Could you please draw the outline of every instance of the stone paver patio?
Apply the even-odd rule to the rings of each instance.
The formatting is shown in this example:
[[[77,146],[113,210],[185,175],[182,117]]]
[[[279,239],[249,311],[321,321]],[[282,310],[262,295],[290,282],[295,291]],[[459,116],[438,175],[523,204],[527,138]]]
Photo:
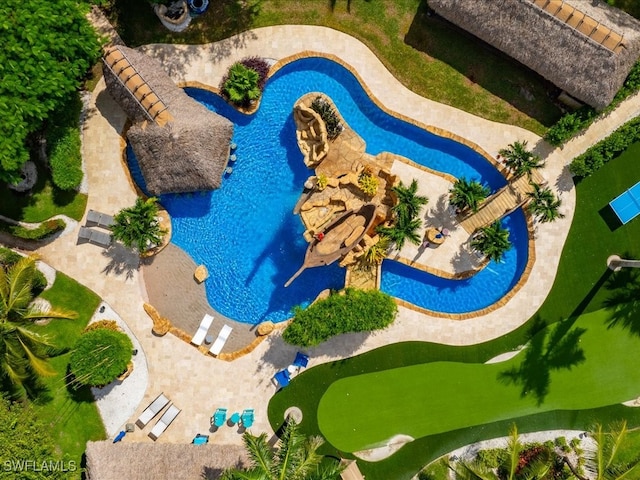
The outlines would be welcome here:
[[[364,352],[393,342],[417,340],[459,345],[482,342],[501,335],[517,327],[533,315],[551,289],[562,248],[570,226],[575,204],[575,192],[565,166],[571,158],[639,112],[639,96],[629,99],[615,111],[560,150],[552,150],[532,133],[516,127],[494,123],[420,97],[400,85],[369,49],[353,37],[327,28],[308,26],[278,26],[249,31],[224,41],[202,46],[154,45],[144,47],[145,51],[160,60],[177,82],[191,81],[216,86],[229,65],[244,57],[254,55],[279,59],[305,51],[316,51],[338,56],[354,67],[377,99],[388,108],[423,123],[447,130],[467,139],[495,156],[500,148],[517,140],[528,140],[548,163],[542,173],[549,183],[560,190],[565,218],[550,225],[539,225],[535,245],[536,261],[528,281],[506,305],[481,317],[458,321],[429,316],[401,307],[397,320],[385,332],[343,335],[309,351],[311,358],[310,366]],[[127,323],[142,347],[148,362],[148,385],[142,402],[131,417],[132,422],[158,393],[164,392],[182,412],[158,442],[189,443],[196,433],[207,433],[210,416],[216,407],[227,407],[230,413],[247,408],[255,408],[256,420],[252,432],[272,432],[267,419],[267,404],[275,389],[270,379],[277,370],[286,367],[295,355],[296,348],[286,345],[277,334],[261,344],[250,354],[230,363],[204,356],[193,347],[171,335],[156,337],[151,332],[151,321],[141,307],[147,299],[137,260],[122,249],[103,250],[91,244],[76,245],[78,227],[38,250],[43,260],[97,292]],[[111,214],[135,202],[136,192],[128,177],[123,160],[124,143],[120,135],[125,123],[124,114],[106,92],[102,80],[93,94],[88,115],[83,127],[83,148],[89,193],[88,208]],[[237,428],[224,427],[211,435],[211,442],[241,443]],[[153,424],[126,436],[125,441],[150,441],[146,435]]]

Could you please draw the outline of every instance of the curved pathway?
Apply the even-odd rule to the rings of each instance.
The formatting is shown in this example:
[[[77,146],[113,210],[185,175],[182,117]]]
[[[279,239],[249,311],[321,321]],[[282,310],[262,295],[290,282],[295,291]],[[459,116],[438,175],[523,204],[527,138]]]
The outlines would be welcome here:
[[[143,49],[161,61],[176,81],[194,81],[216,86],[230,63],[247,56],[256,55],[278,59],[306,50],[336,54],[356,69],[375,96],[388,108],[422,122],[453,132],[474,142],[493,155],[508,143],[526,139],[546,157],[547,165],[543,173],[551,185],[559,185],[562,190],[564,220],[538,227],[537,260],[527,284],[502,308],[472,320],[454,321],[432,317],[402,308],[394,325],[385,331],[367,335],[345,334],[311,351],[311,365],[360,353],[392,342],[418,340],[455,344],[472,344],[502,335],[526,321],[537,309],[551,288],[562,248],[573,216],[575,195],[570,177],[564,172],[564,166],[573,156],[616,127],[630,111],[637,112],[640,102],[636,96],[563,150],[548,151],[533,133],[515,127],[494,123],[420,97],[403,88],[364,44],[349,36],[327,28],[308,26],[279,26],[253,30],[214,44],[199,46],[150,45]],[[183,411],[158,442],[189,442],[196,433],[205,433],[209,425],[209,417],[216,407],[226,407],[231,412],[254,407],[256,414],[255,432],[272,432],[267,419],[267,404],[275,389],[270,380],[275,371],[288,365],[295,355],[295,349],[283,343],[278,336],[271,337],[250,354],[230,363],[205,357],[194,348],[174,336],[156,337],[151,332],[151,321],[142,308],[146,295],[139,276],[138,259],[117,248],[105,251],[91,244],[76,245],[75,235],[66,235],[39,250],[44,260],[96,291],[125,320],[140,343],[148,359],[149,386],[131,422],[159,392],[163,392]],[[83,129],[83,154],[86,164],[89,191],[88,208],[111,214],[134,203],[136,193],[125,172],[122,153],[124,145],[121,135],[126,117],[105,91],[102,80],[93,94]],[[212,442],[241,443],[235,428],[225,427],[211,435]],[[125,441],[147,439],[148,428],[126,436]]]

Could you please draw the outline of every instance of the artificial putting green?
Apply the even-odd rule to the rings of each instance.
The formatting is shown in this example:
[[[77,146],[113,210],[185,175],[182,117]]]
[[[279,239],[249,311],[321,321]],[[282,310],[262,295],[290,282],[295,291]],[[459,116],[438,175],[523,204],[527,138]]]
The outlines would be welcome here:
[[[640,369],[636,368],[640,357],[640,338],[619,326],[610,327],[611,311],[599,310],[579,318],[574,324],[562,323],[546,328],[533,338],[527,349],[508,361],[492,364],[476,364],[452,362],[433,362],[343,378],[331,384],[320,400],[317,413],[319,429],[328,442],[339,450],[353,452],[380,445],[397,434],[409,435],[415,439],[436,434],[497,421],[557,410],[578,410],[596,408],[633,399],[640,394]]]

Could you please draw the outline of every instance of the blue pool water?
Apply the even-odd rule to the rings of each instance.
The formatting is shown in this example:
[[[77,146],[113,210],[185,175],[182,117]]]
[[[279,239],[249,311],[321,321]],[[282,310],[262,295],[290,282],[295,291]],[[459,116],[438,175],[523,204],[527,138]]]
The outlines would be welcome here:
[[[371,101],[354,76],[340,65],[327,59],[313,58],[296,61],[279,70],[268,82],[258,111],[252,117],[238,113],[216,95],[204,90],[187,88],[187,93],[210,109],[230,119],[234,124],[234,142],[238,145],[233,173],[225,177],[221,188],[212,192],[162,196],[161,201],[172,216],[173,242],[189,253],[196,263],[206,265],[211,275],[206,283],[208,299],[214,309],[231,318],[253,324],[266,320],[279,321],[289,318],[293,306],[308,304],[322,289],[342,287],[344,279],[344,270],[335,265],[307,270],[286,289],[282,286],[302,263],[307,244],[302,238],[303,228],[300,218],[291,214],[305,181],[312,172],[305,167],[296,142],[292,108],[297,99],[306,93],[314,91],[322,92],[331,97],[349,125],[367,142],[367,152],[375,154],[386,150],[405,156],[425,166],[459,177],[478,180],[496,190],[505,184],[505,180],[487,160],[464,145],[429,133],[383,112]],[[516,212],[503,222],[511,231],[515,246],[501,264],[494,264],[468,280],[447,280],[417,271],[391,261],[383,262],[382,290],[428,309],[450,313],[474,311],[490,305],[507,293],[521,276],[527,261],[527,242],[526,225],[523,212]],[[139,184],[143,184],[134,158],[129,149],[130,168]]]

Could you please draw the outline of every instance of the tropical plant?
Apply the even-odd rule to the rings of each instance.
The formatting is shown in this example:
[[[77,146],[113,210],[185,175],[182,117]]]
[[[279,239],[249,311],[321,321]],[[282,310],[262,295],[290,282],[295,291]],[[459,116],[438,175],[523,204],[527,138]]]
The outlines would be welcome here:
[[[0,379],[3,383],[7,381],[18,392],[27,380],[43,375],[48,375],[54,373],[46,361],[54,351],[54,346],[48,339],[32,330],[31,326],[35,321],[53,319],[69,319],[76,318],[76,313],[34,305],[34,283],[39,279],[34,257],[25,257],[8,266],[0,266]]]
[[[3,427],[0,431],[0,451],[2,451],[3,467],[0,479],[53,479],[72,478],[61,473],[61,468],[40,468],[44,466],[49,466],[57,464],[59,451],[55,446],[50,425],[46,425],[34,415],[34,410],[22,402],[12,402],[6,398],[0,396],[0,423]],[[74,470],[79,467],[75,460],[70,460],[64,463],[69,470]],[[27,462],[31,463],[33,470],[30,470]]]
[[[366,266],[376,266],[380,264],[387,256],[390,244],[390,240],[387,236],[383,235],[379,235],[379,241],[373,245],[366,250],[361,258],[361,262]]]
[[[327,132],[328,139],[335,139],[341,133],[343,129],[338,116],[328,101],[318,95],[311,103],[311,109],[318,113],[324,122]]]
[[[74,381],[81,385],[96,386],[102,386],[108,384],[125,371],[132,357],[133,345],[130,339],[125,333],[107,328],[97,328],[88,331],[79,338],[71,354],[69,366],[71,372],[74,376]]]
[[[358,185],[364,194],[370,196],[374,196],[377,192],[379,184],[379,181],[377,177],[373,175],[369,169],[365,169],[358,177]]]
[[[542,223],[551,222],[559,218],[563,218],[564,214],[560,213],[559,209],[561,205],[561,200],[555,196],[549,187],[543,187],[537,183],[532,183],[533,191],[526,193],[530,199],[527,209]]]
[[[479,205],[491,192],[490,188],[481,184],[475,180],[468,181],[466,178],[462,177],[457,179],[453,186],[449,191],[450,195],[449,200],[451,205],[458,210],[463,211],[469,209],[475,213],[478,209]]]
[[[499,221],[495,221],[492,225],[479,229],[471,242],[471,247],[482,253],[489,259],[499,263],[505,252],[511,248],[511,243],[509,240],[509,231],[503,228]]]
[[[337,480],[343,468],[337,463],[321,463],[323,458],[316,450],[325,442],[321,437],[306,437],[299,432],[297,424],[293,420],[289,420],[285,426],[283,434],[275,449],[270,446],[265,433],[255,436],[246,431],[243,436],[243,442],[251,460],[252,465],[247,469],[232,468],[225,471],[220,480]]]
[[[421,227],[422,223],[420,219],[415,219],[409,220],[403,216],[395,219],[395,223],[388,225],[384,225],[378,226],[376,230],[378,233],[388,237],[391,242],[393,242],[398,250],[402,249],[407,240],[416,245],[420,245],[422,239],[418,231]]]
[[[397,218],[403,218],[413,220],[419,216],[421,208],[428,203],[428,198],[417,194],[418,184],[416,179],[413,179],[409,187],[405,187],[402,182],[392,188],[392,191],[397,195],[397,203],[391,208]]]
[[[2,27],[2,41],[3,47],[0,51],[0,65],[4,65],[0,86],[0,175],[0,180],[19,181],[19,168],[30,158],[26,143],[29,136],[40,129],[45,121],[65,100],[69,94],[77,90],[85,74],[100,56],[98,36],[85,17],[76,0],[57,0],[53,2],[44,2],[37,0],[3,0],[0,4],[0,19],[12,19]]]
[[[161,244],[163,238],[167,231],[162,229],[157,218],[158,212],[157,197],[151,197],[145,200],[138,197],[134,206],[123,209],[114,216],[114,224],[112,228],[113,237],[124,244],[127,248],[136,248],[141,254],[157,245]]]
[[[570,467],[575,476],[582,480],[619,480],[637,478],[640,471],[640,453],[636,453],[631,459],[623,460],[618,456],[627,439],[628,430],[626,420],[609,425],[609,431],[605,431],[601,424],[597,424],[591,429],[590,436],[593,441],[593,445],[585,444],[586,469],[592,474],[588,477],[580,475],[577,468],[571,464],[567,456],[563,459]]]
[[[394,321],[397,311],[397,306],[390,296],[378,290],[360,290],[352,288],[348,288],[341,292],[332,294],[327,298],[314,303],[305,308],[299,306],[294,309],[294,321],[283,331],[283,339],[288,343],[300,346],[315,346],[338,334],[353,332],[367,332],[384,328]]]
[[[545,164],[539,157],[527,149],[527,140],[523,141],[517,141],[512,144],[509,144],[507,148],[499,150],[499,154],[505,159],[505,164],[513,173],[516,178],[530,173],[535,169],[541,168]]]
[[[239,105],[247,105],[252,101],[257,100],[261,94],[260,88],[258,86],[260,79],[258,72],[252,69],[247,67],[238,61],[230,67],[226,81],[224,81],[222,90],[232,103]]]

